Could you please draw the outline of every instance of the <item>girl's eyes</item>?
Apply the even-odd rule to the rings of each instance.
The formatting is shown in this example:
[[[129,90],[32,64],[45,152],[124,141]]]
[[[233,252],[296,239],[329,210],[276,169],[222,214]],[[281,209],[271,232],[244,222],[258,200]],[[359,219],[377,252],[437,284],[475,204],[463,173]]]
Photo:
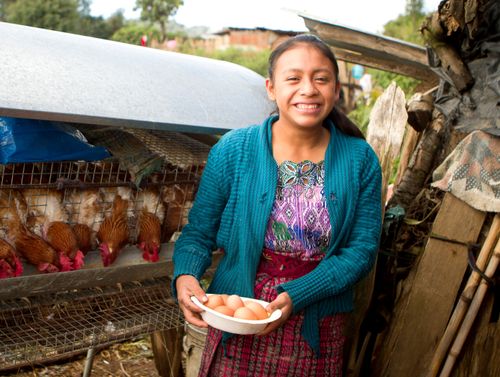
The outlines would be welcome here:
[[[329,82],[329,78],[327,77],[318,77],[313,80],[321,83],[325,83]],[[291,76],[286,78],[286,81],[299,81],[300,79],[300,78],[295,76]]]

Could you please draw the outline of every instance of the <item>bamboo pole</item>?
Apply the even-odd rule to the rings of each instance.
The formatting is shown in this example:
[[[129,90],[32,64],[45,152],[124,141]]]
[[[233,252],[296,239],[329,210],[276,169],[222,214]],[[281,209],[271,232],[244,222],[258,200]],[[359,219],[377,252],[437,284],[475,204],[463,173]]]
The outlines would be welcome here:
[[[453,341],[460,326],[481,279],[480,275],[476,271],[472,271],[466,285],[454,310],[445,332],[440,341],[433,357],[428,377],[433,377],[437,376],[450,346]],[[494,218],[487,236],[484,242],[476,262],[477,267],[482,271],[486,268],[487,263],[490,257],[491,251],[498,237],[500,230],[500,216],[498,213]]]
[[[459,355],[476,317],[488,288],[488,283],[484,280],[482,280],[476,292],[465,317],[459,332],[451,348],[442,371],[439,377],[447,377],[450,375],[456,360]],[[496,245],[492,256],[488,264],[485,274],[489,278],[493,277],[500,262],[500,239]]]

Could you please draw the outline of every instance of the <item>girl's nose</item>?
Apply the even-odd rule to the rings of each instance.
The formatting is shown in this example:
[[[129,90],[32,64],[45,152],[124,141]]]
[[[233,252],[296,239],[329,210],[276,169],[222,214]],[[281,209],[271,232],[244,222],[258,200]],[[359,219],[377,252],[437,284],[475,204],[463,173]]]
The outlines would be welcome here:
[[[301,94],[306,95],[313,95],[317,93],[317,89],[312,80],[304,79],[306,80],[303,80],[301,88]]]

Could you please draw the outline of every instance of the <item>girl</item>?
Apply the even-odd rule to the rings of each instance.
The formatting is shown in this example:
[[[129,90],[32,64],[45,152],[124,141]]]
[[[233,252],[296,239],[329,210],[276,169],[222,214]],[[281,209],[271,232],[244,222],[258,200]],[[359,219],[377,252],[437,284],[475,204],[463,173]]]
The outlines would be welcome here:
[[[211,251],[221,247],[225,252],[208,291],[258,298],[270,302],[268,310],[282,309],[282,317],[256,336],[223,334],[217,330],[209,328],[199,376],[341,376],[345,315],[353,307],[353,285],[370,271],[374,261],[378,245],[381,222],[381,173],[377,158],[356,127],[334,107],[339,98],[340,87],[337,61],[328,46],[313,35],[300,35],[284,42],[273,51],[269,60],[269,77],[266,81],[267,94],[277,105],[279,115],[268,117],[263,124],[229,132],[212,148],[189,219],[175,247],[173,288],[186,320],[197,326],[207,327],[189,296],[195,295],[202,303],[208,300],[198,281],[211,262]]]

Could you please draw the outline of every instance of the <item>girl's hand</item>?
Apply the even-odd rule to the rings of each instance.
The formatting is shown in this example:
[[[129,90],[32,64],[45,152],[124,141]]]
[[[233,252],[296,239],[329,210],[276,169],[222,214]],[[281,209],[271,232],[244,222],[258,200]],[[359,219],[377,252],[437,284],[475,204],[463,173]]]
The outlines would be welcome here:
[[[203,310],[194,304],[191,299],[191,295],[197,297],[200,302],[204,304],[208,301],[208,298],[195,277],[190,275],[182,275],[176,278],[176,285],[178,301],[185,318],[188,322],[196,326],[203,327],[208,327],[207,323],[202,320],[200,314]]]
[[[282,292],[284,293],[279,294],[275,300],[269,303],[269,304],[265,309],[270,313],[277,309],[281,309],[282,313],[281,317],[277,320],[269,324],[264,330],[257,334],[259,336],[268,334],[284,324],[289,317],[292,313],[293,308],[293,304],[287,292]]]

